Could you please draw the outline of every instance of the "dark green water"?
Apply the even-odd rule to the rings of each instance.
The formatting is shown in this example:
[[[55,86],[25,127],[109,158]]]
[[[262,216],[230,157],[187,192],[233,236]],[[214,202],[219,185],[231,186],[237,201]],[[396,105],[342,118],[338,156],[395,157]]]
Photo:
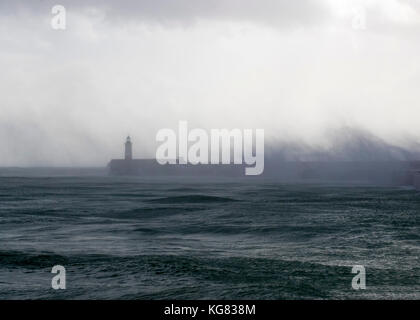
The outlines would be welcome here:
[[[413,190],[398,188],[354,187],[311,185],[286,185],[274,183],[236,182],[191,182],[179,180],[150,180],[104,177],[38,177],[24,178],[2,177],[0,181],[0,299],[265,299],[420,299],[420,194]],[[51,290],[51,268],[56,264],[64,265],[67,273],[67,290]],[[352,290],[352,265],[365,265],[367,290]]]

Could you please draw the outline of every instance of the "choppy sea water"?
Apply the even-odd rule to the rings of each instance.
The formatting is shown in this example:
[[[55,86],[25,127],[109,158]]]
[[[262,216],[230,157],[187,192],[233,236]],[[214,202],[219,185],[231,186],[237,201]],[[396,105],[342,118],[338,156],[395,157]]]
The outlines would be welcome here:
[[[248,181],[188,181],[180,178],[147,180],[139,178],[107,177],[0,177],[0,299],[420,299],[420,193],[410,189],[360,186],[300,185]],[[51,269],[55,264],[66,267],[66,290],[51,289]],[[363,265],[366,269],[366,290],[356,290],[351,287],[353,265]]]

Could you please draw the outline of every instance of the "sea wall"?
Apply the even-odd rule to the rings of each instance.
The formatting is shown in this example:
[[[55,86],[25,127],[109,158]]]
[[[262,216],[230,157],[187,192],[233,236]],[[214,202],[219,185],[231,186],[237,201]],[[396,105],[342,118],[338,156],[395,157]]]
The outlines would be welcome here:
[[[420,190],[420,164],[407,162],[299,162],[277,162],[266,160],[263,174],[259,176],[253,176],[257,178],[272,179],[285,182],[305,182],[309,183],[314,182],[365,183],[376,185],[397,186],[404,186],[414,185]],[[155,159],[135,159],[131,160],[115,159],[109,163],[108,168],[111,175],[161,176],[193,176],[198,177],[202,176],[245,177],[245,169],[248,165],[235,165],[231,164],[223,165],[159,165]]]
[[[416,189],[420,191],[420,171],[413,173],[413,184]]]

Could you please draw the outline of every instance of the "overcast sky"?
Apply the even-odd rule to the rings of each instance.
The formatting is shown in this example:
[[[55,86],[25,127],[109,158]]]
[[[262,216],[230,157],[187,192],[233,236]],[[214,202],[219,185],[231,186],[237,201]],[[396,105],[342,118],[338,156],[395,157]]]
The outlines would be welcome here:
[[[314,147],[327,148],[341,128],[353,128],[371,133],[389,143],[406,147],[420,139],[420,0],[299,0],[230,0],[50,1],[36,0],[30,1],[0,0],[0,166],[55,165],[105,165],[110,158],[122,156],[122,144],[127,134],[133,136],[135,157],[153,156],[155,151],[155,133],[160,128],[176,128],[179,120],[187,120],[191,127],[214,128],[265,128],[267,143],[283,141],[302,141]],[[57,4],[64,5],[67,11],[67,30],[52,30],[51,25],[51,8]]]

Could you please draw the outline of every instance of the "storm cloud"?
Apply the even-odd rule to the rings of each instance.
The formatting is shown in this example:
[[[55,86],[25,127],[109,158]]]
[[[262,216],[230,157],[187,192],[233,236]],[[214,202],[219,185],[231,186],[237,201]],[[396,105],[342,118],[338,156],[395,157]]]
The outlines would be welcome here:
[[[358,159],[372,150],[382,150],[370,153],[380,158],[411,158],[417,151],[420,138],[420,113],[418,84],[420,80],[420,44],[417,40],[420,30],[420,9],[417,2],[408,0],[322,1],[181,0],[135,1],[4,1],[0,2],[0,165],[105,165],[109,159],[121,156],[122,144],[127,133],[133,137],[135,157],[150,157],[154,155],[156,131],[162,128],[176,128],[179,120],[187,120],[190,126],[204,128],[265,128],[267,144],[279,155],[285,149],[291,154],[334,154],[336,159]],[[52,30],[51,25],[51,7],[57,4],[64,5],[67,11],[67,30]],[[354,23],[362,21],[360,28]]]
[[[54,5],[59,4],[69,9],[81,12],[96,11],[102,12],[105,18],[117,22],[132,20],[152,22],[169,23],[173,22],[190,23],[200,19],[219,20],[225,20],[230,21],[234,20],[253,21],[277,25],[303,24],[322,23],[327,19],[332,16],[328,5],[322,1],[302,0],[298,1],[276,0],[262,0],[258,1],[248,0],[159,0],[152,1],[146,0],[127,0],[115,1],[93,0],[64,0],[59,2],[52,0],[27,1],[19,0],[15,1],[3,1],[0,5],[0,9],[3,14],[16,15],[27,13],[42,15]]]

